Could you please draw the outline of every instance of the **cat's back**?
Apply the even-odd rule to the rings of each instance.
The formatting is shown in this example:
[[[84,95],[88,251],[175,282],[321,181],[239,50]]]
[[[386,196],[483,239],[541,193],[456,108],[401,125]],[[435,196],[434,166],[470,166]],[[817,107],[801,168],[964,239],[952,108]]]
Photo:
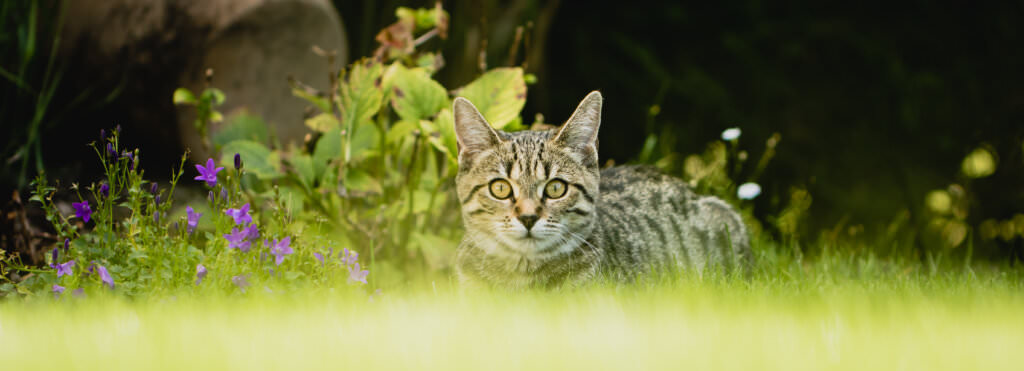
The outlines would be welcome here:
[[[729,205],[718,198],[698,195],[682,180],[665,174],[651,166],[619,166],[603,170],[600,175],[600,197],[598,203],[598,218],[600,227],[597,234],[597,239],[605,253],[605,267],[613,274],[629,277],[654,269],[678,270],[703,272],[709,266],[719,267],[728,272],[737,270],[748,271],[750,263],[750,249],[747,231],[738,213]]]

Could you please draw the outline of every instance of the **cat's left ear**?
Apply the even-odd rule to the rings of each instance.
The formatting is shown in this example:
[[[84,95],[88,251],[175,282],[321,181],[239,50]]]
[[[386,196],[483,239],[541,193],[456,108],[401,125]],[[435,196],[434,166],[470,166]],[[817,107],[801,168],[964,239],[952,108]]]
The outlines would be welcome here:
[[[584,98],[570,118],[566,122],[559,130],[554,140],[562,145],[587,152],[591,149],[596,156],[598,144],[598,132],[600,124],[603,98],[599,91],[593,91]]]

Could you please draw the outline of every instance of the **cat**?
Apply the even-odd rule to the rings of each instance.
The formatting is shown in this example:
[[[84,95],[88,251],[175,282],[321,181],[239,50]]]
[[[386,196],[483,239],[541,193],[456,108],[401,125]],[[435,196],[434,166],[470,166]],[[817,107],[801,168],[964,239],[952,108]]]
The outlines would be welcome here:
[[[458,150],[458,168],[456,186],[466,233],[456,252],[455,266],[459,281],[464,285],[510,288],[578,286],[602,278],[616,282],[634,282],[640,277],[660,271],[694,271],[700,274],[709,268],[748,274],[752,261],[749,236],[740,216],[730,205],[715,197],[697,195],[681,180],[664,174],[652,167],[620,166],[599,170],[597,147],[603,97],[595,90],[585,97],[571,116],[560,128],[543,131],[504,132],[493,128],[469,100],[459,97],[452,103]]]

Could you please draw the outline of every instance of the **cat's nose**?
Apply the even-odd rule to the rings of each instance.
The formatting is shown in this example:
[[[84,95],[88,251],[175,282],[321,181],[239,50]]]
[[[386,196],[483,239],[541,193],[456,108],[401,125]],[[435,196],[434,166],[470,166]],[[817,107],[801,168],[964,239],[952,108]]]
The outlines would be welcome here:
[[[539,219],[539,216],[535,214],[525,214],[523,215],[519,215],[518,218],[527,230],[528,232]]]

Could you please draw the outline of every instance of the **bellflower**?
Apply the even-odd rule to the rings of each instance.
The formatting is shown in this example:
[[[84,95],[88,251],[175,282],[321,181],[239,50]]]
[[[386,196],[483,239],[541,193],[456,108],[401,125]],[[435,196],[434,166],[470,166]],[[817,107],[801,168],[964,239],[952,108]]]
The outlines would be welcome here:
[[[238,209],[230,209],[226,210],[225,214],[234,218],[235,223],[238,225],[246,225],[252,222],[252,217],[248,213],[251,206],[247,203]]]
[[[198,222],[202,215],[201,213],[196,213],[191,206],[186,206],[187,220],[187,230],[190,235],[197,226]]]
[[[88,223],[91,217],[92,211],[89,205],[88,201],[84,201],[77,203],[72,203],[72,205],[76,211],[76,216],[80,218],[85,222]]]
[[[100,276],[102,282],[107,285],[108,285],[112,290],[115,286],[114,282],[108,271],[104,266],[100,265],[96,265],[97,270]]]
[[[234,166],[236,170],[241,170],[243,166],[243,164],[239,153],[234,154]]]
[[[66,254],[69,250],[70,246],[70,239],[68,238],[66,238],[64,242],[64,250]]]
[[[196,180],[205,181],[208,186],[212,188],[217,185],[217,173],[225,168],[221,167],[215,167],[214,159],[209,158],[207,162],[205,167],[201,165],[197,164],[195,166],[200,175],[197,176],[193,179]]]
[[[356,251],[345,248],[339,255],[342,262],[347,265],[352,265],[356,263],[359,255]]]
[[[294,251],[290,246],[290,237],[286,237],[278,242],[276,239],[274,243],[271,247],[271,253],[276,257],[275,261],[275,265],[280,265],[283,261],[286,255],[292,254]]]
[[[197,278],[195,284],[199,285],[206,276],[208,272],[205,266],[204,267],[201,263],[196,266],[196,276]]]
[[[54,264],[54,268],[57,269],[57,276],[60,277],[64,275],[73,275],[72,268],[75,264],[74,259],[69,261],[62,264]]]
[[[253,242],[257,242],[255,241],[260,237],[260,233],[258,228],[256,224],[255,225],[254,223],[249,225],[249,226],[245,228],[246,236],[247,239]]]
[[[156,182],[151,182],[150,189],[151,190],[149,190],[152,195],[157,195],[158,189],[158,183]]]
[[[52,284],[51,290],[54,294],[55,299],[56,298],[58,297],[65,291],[65,287],[56,284]]]
[[[366,277],[370,271],[366,270],[360,270],[360,266],[359,263],[356,263],[348,269],[350,274],[349,279],[350,283],[358,282],[362,282],[363,284],[367,284]]]
[[[115,150],[114,149],[113,144],[108,142],[106,148],[107,152],[110,157],[115,157],[117,154]]]
[[[109,197],[109,185],[106,183],[102,183],[99,189],[101,195],[105,198]]]
[[[229,244],[228,248],[238,248],[241,252],[245,253],[249,251],[251,247],[251,242],[247,238],[248,234],[245,229],[239,230],[236,228],[232,228],[232,233],[223,235],[228,240]]]

